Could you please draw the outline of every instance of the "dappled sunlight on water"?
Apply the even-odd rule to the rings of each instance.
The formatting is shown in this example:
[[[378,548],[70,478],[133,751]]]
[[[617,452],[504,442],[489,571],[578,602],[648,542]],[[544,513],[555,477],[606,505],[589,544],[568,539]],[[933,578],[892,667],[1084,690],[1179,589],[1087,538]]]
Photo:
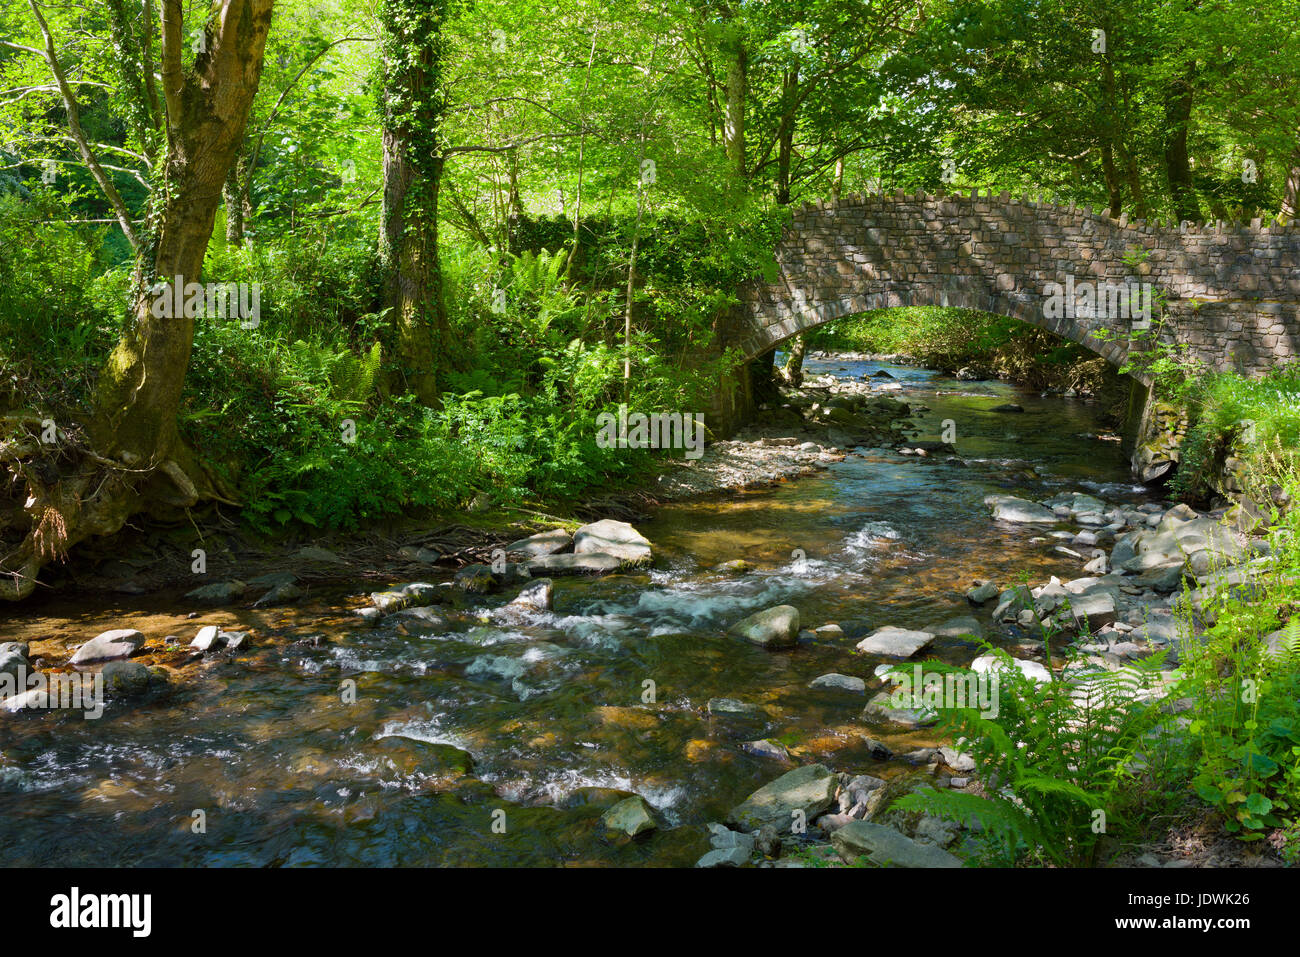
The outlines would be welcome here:
[[[924,732],[901,734],[859,721],[863,696],[807,688],[810,679],[831,671],[868,677],[879,660],[854,653],[855,636],[880,625],[923,626],[973,612],[962,594],[975,576],[1011,583],[1055,573],[1076,578],[1079,565],[1054,552],[1042,528],[994,525],[981,500],[995,490],[1041,497],[1077,487],[1116,501],[1139,501],[1117,443],[1097,440],[1097,410],[1081,403],[1027,395],[1001,383],[961,383],[890,365],[903,389],[888,393],[922,403],[919,438],[938,439],[944,419],[955,422],[961,464],[870,449],[808,479],[729,500],[670,505],[640,527],[660,554],[654,571],[597,580],[558,580],[553,612],[506,611],[497,597],[443,634],[411,638],[388,624],[364,629],[346,610],[359,604],[354,592],[315,594],[298,609],[205,611],[188,621],[186,600],[170,595],[121,600],[115,608],[62,597],[2,626],[5,639],[33,640],[33,656],[62,660],[62,649],[110,627],[136,627],[151,637],[173,634],[187,642],[204,623],[254,630],[252,649],[205,662],[164,661],[176,669],[171,690],[140,703],[111,703],[99,721],[52,713],[0,717],[0,861],[8,865],[91,864],[315,865],[690,864],[708,847],[704,826],[786,768],[741,751],[739,743],[760,737],[781,740],[797,763],[821,760],[837,770],[890,776],[901,769],[870,757],[867,734],[903,750],[931,741]],[[840,622],[850,634],[773,654],[737,641],[725,629],[746,614],[783,602],[799,608],[804,629]],[[638,792],[660,813],[666,827],[636,843],[604,836],[599,815],[620,792]],[[976,652],[970,641],[939,639],[933,656],[965,664]],[[725,696],[753,706],[746,714],[709,714],[708,700]],[[834,361],[809,365],[860,377],[882,366]],[[712,570],[734,558],[755,566],[742,576]],[[1013,415],[986,411],[1012,398],[1026,410]],[[346,679],[356,682],[356,701],[342,698]],[[196,812],[202,812],[207,832],[195,833]]]

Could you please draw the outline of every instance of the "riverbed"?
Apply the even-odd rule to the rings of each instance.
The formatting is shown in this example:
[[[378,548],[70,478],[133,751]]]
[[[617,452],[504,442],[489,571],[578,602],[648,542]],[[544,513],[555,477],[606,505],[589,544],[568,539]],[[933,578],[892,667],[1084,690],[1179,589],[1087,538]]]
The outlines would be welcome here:
[[[709,848],[706,825],[793,765],[820,762],[838,771],[890,778],[911,766],[872,757],[871,738],[900,753],[938,742],[929,731],[903,732],[861,720],[864,696],[807,685],[829,671],[869,678],[880,659],[856,653],[855,639],[879,626],[922,627],[972,613],[990,624],[963,596],[974,578],[1013,583],[1079,576],[1080,562],[1059,553],[1044,528],[993,523],[982,499],[993,491],[1039,498],[1080,490],[1117,504],[1147,502],[1094,404],[1031,393],[998,381],[962,382],[903,365],[831,359],[807,362],[807,371],[869,381],[884,394],[920,406],[918,439],[953,438],[957,454],[904,455],[895,449],[861,449],[813,476],[771,489],[664,506],[638,528],[656,547],[651,570],[596,579],[557,579],[553,610],[524,613],[502,607],[511,593],[479,601],[468,618],[447,632],[416,637],[358,622],[363,589],[322,589],[294,608],[199,610],[178,594],[59,599],[0,623],[3,639],[87,638],[115,626],[189,639],[203,623],[252,629],[252,646],[189,666],[166,691],[141,701],[111,702],[97,721],[72,712],[0,715],[0,862],[9,865],[690,865]],[[768,652],[725,633],[735,620],[778,603],[797,607],[804,630],[837,623],[843,633],[808,636],[792,651]],[[661,828],[635,841],[606,834],[599,817],[613,801],[632,792],[641,795],[663,820]],[[938,639],[926,655],[964,665],[979,652],[971,639]],[[787,749],[792,765],[748,753],[743,742],[774,739]],[[736,558],[753,566],[745,575],[715,569]],[[995,645],[1016,640],[1016,634],[989,630]],[[1024,411],[993,411],[1012,402]]]

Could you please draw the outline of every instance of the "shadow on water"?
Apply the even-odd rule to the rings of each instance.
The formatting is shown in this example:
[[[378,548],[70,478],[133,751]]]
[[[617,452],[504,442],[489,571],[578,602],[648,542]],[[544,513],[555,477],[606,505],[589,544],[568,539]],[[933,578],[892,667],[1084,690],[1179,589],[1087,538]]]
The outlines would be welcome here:
[[[798,763],[822,761],[838,770],[889,776],[899,769],[872,759],[864,735],[902,749],[930,742],[924,732],[900,733],[859,721],[863,696],[807,688],[809,680],[830,670],[867,677],[879,660],[854,653],[855,636],[880,625],[922,626],[972,612],[962,595],[970,580],[1079,575],[1078,563],[1053,552],[1043,529],[993,524],[982,501],[991,491],[1041,496],[1078,488],[1114,501],[1141,501],[1116,443],[1098,440],[1098,409],[1082,403],[1030,395],[998,382],[961,383],[908,367],[834,361],[808,362],[809,372],[858,377],[889,370],[895,395],[924,405],[918,438],[939,439],[946,419],[955,425],[960,462],[867,449],[811,479],[726,500],[666,506],[642,528],[661,556],[650,573],[557,582],[554,611],[519,615],[485,605],[479,618],[441,634],[410,638],[386,626],[364,630],[346,613],[347,593],[321,595],[291,612],[224,611],[187,622],[184,599],[155,595],[119,610],[61,598],[30,619],[5,624],[6,637],[82,640],[110,626],[189,636],[202,623],[252,625],[260,640],[247,652],[190,666],[171,689],[139,703],[111,702],[99,720],[61,712],[0,716],[0,861],[7,865],[403,865],[690,864],[708,847],[704,827],[786,766],[746,754],[738,744],[760,737],[780,740]],[[805,628],[841,622],[849,635],[771,654],[726,636],[725,629],[744,615],[782,602],[797,606]],[[640,793],[666,824],[644,840],[613,840],[602,833],[599,814],[622,792]],[[932,654],[962,664],[974,655],[971,643],[941,639]],[[751,706],[744,714],[708,714],[707,701],[725,696]],[[737,557],[756,567],[739,578],[710,570]],[[1023,414],[990,411],[1009,400],[1024,406]],[[344,680],[356,681],[356,701],[344,701]]]

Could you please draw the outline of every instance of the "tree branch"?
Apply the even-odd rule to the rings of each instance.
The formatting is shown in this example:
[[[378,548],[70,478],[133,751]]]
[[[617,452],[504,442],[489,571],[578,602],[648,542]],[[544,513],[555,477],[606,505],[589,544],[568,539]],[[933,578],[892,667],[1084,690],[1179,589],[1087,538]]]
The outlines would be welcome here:
[[[100,165],[81,128],[78,105],[74,94],[67,82],[56,54],[53,36],[35,0],[28,0],[29,6],[36,20],[44,40],[45,48],[42,54],[47,61],[63,99],[68,117],[71,136],[76,143],[83,160],[113,209],[125,236],[134,251],[139,251],[140,243],[129,211],[109,176]]]

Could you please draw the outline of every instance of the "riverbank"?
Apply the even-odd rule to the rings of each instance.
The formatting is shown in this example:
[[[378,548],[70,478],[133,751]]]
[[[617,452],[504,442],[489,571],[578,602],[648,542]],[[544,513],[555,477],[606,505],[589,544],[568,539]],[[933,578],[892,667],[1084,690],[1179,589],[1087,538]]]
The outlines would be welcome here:
[[[999,675],[1010,715],[1016,675],[1053,678],[1025,689],[1071,689],[1091,674],[1121,675],[1181,644],[1172,568],[1199,572],[1202,553],[1248,544],[1210,516],[1169,509],[1123,481],[1128,469],[1112,443],[1097,442],[1090,406],[1020,393],[1000,383],[968,385],[905,367],[815,362],[806,389],[785,394],[747,447],[772,470],[831,454],[801,478],[730,494],[704,485],[628,524],[516,513],[517,538],[480,511],[444,538],[376,535],[367,560],[315,544],[279,554],[280,567],[253,576],[236,548],[209,563],[212,592],[133,595],[32,608],[30,627],[43,633],[19,651],[30,666],[64,674],[101,667],[67,660],[106,629],[139,633],[100,641],[124,644],[102,726],[36,713],[6,715],[5,777],[38,789],[30,814],[84,792],[110,796],[103,808],[124,814],[140,803],[200,805],[200,793],[239,793],[246,823],[237,828],[249,863],[274,860],[278,833],[333,863],[408,858],[399,839],[412,815],[450,838],[438,861],[646,863],[794,866],[907,858],[924,867],[956,858],[991,863],[981,833],[899,804],[921,787],[977,799],[989,778],[979,749],[958,749],[936,714],[894,699],[890,666],[967,669],[979,660]],[[494,808],[528,823],[522,836],[486,844],[476,836]],[[209,852],[154,833],[154,861],[205,861]],[[310,849],[322,808],[330,816],[331,849]],[[55,743],[71,761],[51,773],[35,761]],[[125,735],[137,743],[143,764],[102,746]],[[169,759],[158,756],[160,728],[189,729],[166,745]],[[936,440],[945,420],[958,425],[953,449]],[[76,805],[65,812],[84,821],[101,805]],[[1086,639],[1073,609],[1091,610]],[[773,807],[789,815],[773,836]],[[1116,861],[1114,847],[1100,846],[1098,861]]]

